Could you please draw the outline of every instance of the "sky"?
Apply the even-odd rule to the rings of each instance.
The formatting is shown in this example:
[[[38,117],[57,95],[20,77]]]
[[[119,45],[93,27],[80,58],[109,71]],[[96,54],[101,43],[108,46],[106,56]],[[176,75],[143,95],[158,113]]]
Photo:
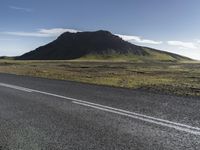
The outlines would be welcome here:
[[[150,47],[183,55],[191,58],[200,60],[200,0],[0,0],[0,56],[16,56],[32,50],[57,38],[61,34],[66,31],[75,32],[103,30],[107,30],[134,44]]]

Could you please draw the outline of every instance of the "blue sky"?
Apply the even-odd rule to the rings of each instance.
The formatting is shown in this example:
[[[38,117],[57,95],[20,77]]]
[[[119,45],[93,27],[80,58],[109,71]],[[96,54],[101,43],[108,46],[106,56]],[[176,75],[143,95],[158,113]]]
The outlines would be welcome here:
[[[138,45],[147,46],[176,53],[200,60],[200,0],[124,0],[72,0],[0,0],[0,55],[5,55],[12,56],[19,55],[34,49],[39,46],[43,45],[55,39],[60,33],[67,31],[75,32],[78,31],[91,31],[103,29],[111,31],[114,34],[120,35],[123,39]]]

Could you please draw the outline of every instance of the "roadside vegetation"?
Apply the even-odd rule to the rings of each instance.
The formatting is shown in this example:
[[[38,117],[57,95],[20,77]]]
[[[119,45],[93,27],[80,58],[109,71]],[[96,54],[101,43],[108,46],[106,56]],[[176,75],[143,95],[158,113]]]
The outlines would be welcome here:
[[[68,80],[88,83],[118,87],[137,89],[142,89],[157,92],[161,92],[189,96],[200,96],[200,62],[191,61],[179,62],[156,62],[148,61],[150,62],[134,61],[103,61],[101,60],[95,61],[83,59],[84,60],[64,61],[24,61],[8,60],[2,59],[4,60],[0,60],[0,72],[5,73],[9,73],[13,74],[24,75],[54,79]]]

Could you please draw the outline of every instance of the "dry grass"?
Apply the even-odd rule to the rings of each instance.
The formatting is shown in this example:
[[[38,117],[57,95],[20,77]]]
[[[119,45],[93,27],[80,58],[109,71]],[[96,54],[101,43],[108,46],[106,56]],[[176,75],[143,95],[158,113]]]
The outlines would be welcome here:
[[[104,61],[43,61],[24,61],[4,60],[0,60],[0,72],[31,76],[65,80],[69,80],[90,83],[104,85],[137,89],[140,88],[153,91],[160,91],[164,92],[177,94],[182,95],[187,95],[200,96],[200,62],[184,62],[180,63],[172,62],[167,62],[163,63],[159,62],[150,63],[138,62],[118,62],[112,61],[108,62]]]

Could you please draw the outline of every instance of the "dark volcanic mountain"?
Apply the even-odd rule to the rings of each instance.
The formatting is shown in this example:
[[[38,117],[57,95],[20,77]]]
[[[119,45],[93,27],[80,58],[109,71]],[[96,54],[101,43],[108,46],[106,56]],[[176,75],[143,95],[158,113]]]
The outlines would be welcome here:
[[[105,31],[99,30],[101,31],[91,32],[86,32],[70,33],[68,32],[64,33],[60,36],[54,41],[44,46],[42,46],[33,51],[27,53],[21,56],[17,57],[17,59],[24,60],[67,60],[80,58],[84,57],[88,55],[109,55],[109,56],[118,54],[118,56],[123,55],[131,55],[136,57],[138,56],[149,57],[160,55],[162,54],[174,59],[185,59],[187,58],[181,56],[148,48],[143,47],[132,44],[123,40],[119,37],[107,31]]]

